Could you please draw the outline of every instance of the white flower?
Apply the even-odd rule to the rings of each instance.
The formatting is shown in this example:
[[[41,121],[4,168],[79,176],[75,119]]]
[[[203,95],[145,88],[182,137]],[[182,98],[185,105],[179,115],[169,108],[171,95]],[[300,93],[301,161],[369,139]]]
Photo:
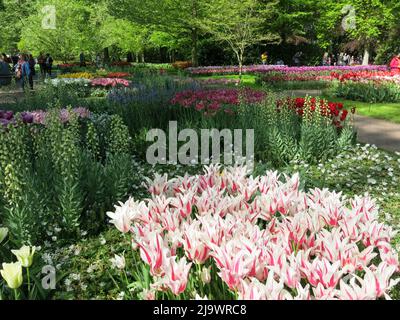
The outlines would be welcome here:
[[[32,265],[33,259],[34,254],[36,249],[35,247],[24,246],[17,250],[11,250],[11,251],[17,258],[23,267],[28,268]]]
[[[119,269],[121,270],[125,268],[126,264],[126,262],[124,256],[115,255],[113,259],[112,257],[110,260],[113,268]]]

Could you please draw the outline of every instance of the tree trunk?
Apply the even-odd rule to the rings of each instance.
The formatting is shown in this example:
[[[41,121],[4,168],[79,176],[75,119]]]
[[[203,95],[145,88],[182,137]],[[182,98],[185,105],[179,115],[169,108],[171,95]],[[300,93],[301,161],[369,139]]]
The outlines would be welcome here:
[[[107,64],[110,62],[109,48],[104,48],[104,63]]]
[[[139,56],[138,52],[135,53],[136,63],[139,63]]]
[[[369,61],[370,55],[369,48],[367,47],[365,47],[364,52],[362,65],[369,65]]]
[[[237,56],[239,65],[239,82],[241,82],[243,71],[243,63],[244,51],[240,50],[237,52]]]
[[[192,31],[192,53],[191,51],[192,65],[193,67],[197,67],[198,65],[198,32],[197,28],[193,28]]]
[[[144,63],[145,63],[145,57],[144,50],[141,54],[141,62]]]
[[[129,52],[127,55],[127,62],[133,62],[133,57],[132,52]]]

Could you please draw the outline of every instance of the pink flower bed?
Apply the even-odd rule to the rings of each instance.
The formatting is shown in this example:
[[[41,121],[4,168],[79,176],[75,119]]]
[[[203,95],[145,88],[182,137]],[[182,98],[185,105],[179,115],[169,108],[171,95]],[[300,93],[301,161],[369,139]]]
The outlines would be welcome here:
[[[119,78],[99,78],[91,80],[91,84],[92,86],[111,87],[115,87],[120,85],[122,86],[129,87],[130,83],[128,80]]]
[[[291,73],[328,72],[339,71],[337,72],[356,71],[387,71],[388,67],[384,65],[353,66],[315,66],[293,67],[284,66],[276,65],[254,65],[250,66],[243,66],[243,72],[248,73],[263,73],[278,72],[286,74]],[[208,67],[189,68],[185,70],[194,75],[201,75],[224,74],[234,74],[239,72],[239,66],[212,66]]]
[[[232,293],[240,299],[338,299],[345,300],[389,298],[388,291],[400,281],[392,279],[399,270],[398,256],[390,244],[394,233],[390,227],[378,221],[378,211],[374,201],[368,196],[346,199],[339,193],[316,189],[305,192],[299,189],[299,175],[280,177],[277,172],[267,172],[265,176],[247,177],[245,167],[229,168],[222,171],[219,166],[205,167],[204,174],[197,176],[185,176],[169,180],[167,176],[156,176],[155,180],[148,180],[147,184],[151,197],[141,202],[130,199],[116,207],[116,211],[107,213],[116,228],[123,233],[131,233],[133,250],[139,250],[143,263],[149,266],[152,282],[149,296],[155,298],[158,291],[169,292],[174,295],[193,294],[194,284],[203,283],[203,294],[212,294],[212,298],[219,299],[225,296],[223,292],[213,292],[208,283],[224,282]],[[198,270],[202,265],[212,269],[208,277],[199,275]]]
[[[248,88],[244,90],[234,89],[222,89],[200,90],[190,90],[178,93],[171,101],[171,104],[181,106],[187,108],[193,108],[199,111],[209,114],[213,114],[221,110],[223,106],[237,106],[242,101],[249,104],[254,104],[262,101],[265,97],[265,92],[253,90]],[[231,112],[231,109],[225,109],[226,112]]]

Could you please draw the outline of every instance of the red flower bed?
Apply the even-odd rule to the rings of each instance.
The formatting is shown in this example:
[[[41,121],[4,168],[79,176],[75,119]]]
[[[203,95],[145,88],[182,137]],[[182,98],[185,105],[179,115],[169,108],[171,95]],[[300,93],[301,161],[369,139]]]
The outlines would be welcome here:
[[[351,80],[353,81],[368,80],[380,80],[381,77],[392,77],[396,75],[396,73],[392,71],[361,71],[357,72],[353,72],[343,73],[342,74],[334,72],[331,73],[331,77],[340,81],[343,82]]]
[[[171,104],[175,105],[179,105],[186,108],[193,108],[206,114],[214,114],[223,108],[223,106],[237,106],[242,101],[248,104],[254,104],[262,101],[265,97],[265,93],[261,91],[257,91],[249,89],[242,90],[236,89],[214,89],[212,90],[197,90],[199,91],[190,90],[178,93],[171,101]],[[233,112],[230,108],[226,108],[223,110],[227,113],[231,113]]]
[[[130,73],[122,72],[112,72],[108,74],[107,73],[107,78],[125,78],[131,76],[131,74]]]

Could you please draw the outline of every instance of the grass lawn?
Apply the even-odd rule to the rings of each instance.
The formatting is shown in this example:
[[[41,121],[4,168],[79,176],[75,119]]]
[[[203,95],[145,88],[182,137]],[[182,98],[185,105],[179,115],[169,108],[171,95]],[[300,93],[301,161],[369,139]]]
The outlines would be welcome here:
[[[248,74],[244,74],[243,76],[242,74],[242,80],[241,84],[249,87],[256,88],[261,88],[262,86],[256,82],[257,78],[257,76]],[[197,79],[201,79],[205,80],[214,79],[235,79],[235,80],[239,79],[239,75],[215,75],[213,76],[199,76],[195,78]],[[230,86],[236,86],[233,84],[231,85],[227,85]]]
[[[356,107],[356,113],[363,116],[385,120],[396,123],[400,123],[400,103],[371,103],[361,102],[349,100],[344,100],[340,98],[328,97],[323,97],[334,102],[338,101],[343,102],[347,108]]]

